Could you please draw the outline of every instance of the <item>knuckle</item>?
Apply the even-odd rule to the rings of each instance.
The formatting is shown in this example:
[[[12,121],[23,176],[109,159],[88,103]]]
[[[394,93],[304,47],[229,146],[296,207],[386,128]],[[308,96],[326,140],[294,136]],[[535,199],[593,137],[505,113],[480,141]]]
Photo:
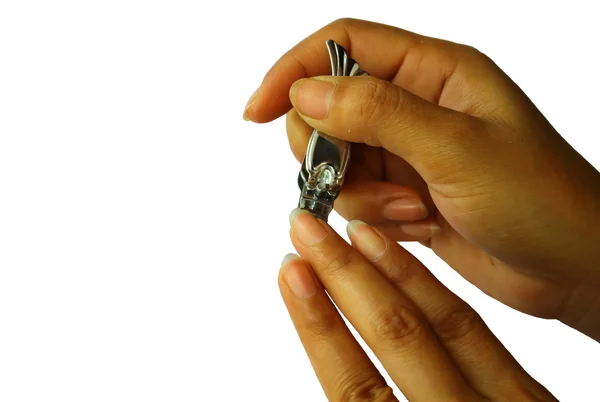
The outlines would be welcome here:
[[[459,45],[462,54],[466,57],[467,60],[477,61],[485,63],[493,63],[492,59],[486,54],[482,51],[476,47],[464,44]]]
[[[348,17],[344,17],[336,19],[329,25],[332,26],[346,28],[352,25],[356,22],[356,19],[355,19]]]
[[[338,386],[337,396],[336,400],[347,402],[386,402],[394,400],[393,391],[380,376],[374,376],[371,374],[360,373],[353,376],[349,376],[340,382]]]
[[[467,54],[474,55],[480,55],[481,53],[477,48],[471,45],[464,44],[460,44],[459,46],[462,51]]]
[[[407,307],[402,305],[397,305],[385,308],[377,312],[372,319],[372,329],[377,342],[397,343],[407,345],[412,343],[423,336],[426,330],[417,315]]]
[[[482,337],[487,327],[483,320],[478,313],[469,307],[464,309],[452,311],[445,313],[433,323],[433,328],[437,335],[442,341],[449,342],[463,340],[467,337],[474,337],[472,336]]]
[[[390,256],[389,265],[391,268],[385,271],[384,274],[387,278],[395,287],[400,289],[406,286],[417,274],[417,262],[412,258],[407,258],[407,256],[395,254]]]
[[[311,339],[326,339],[331,337],[332,335],[340,330],[342,324],[339,315],[330,309],[318,308],[314,308],[307,311],[302,325],[305,333],[309,334]]]
[[[358,257],[358,253],[354,250],[344,251],[331,254],[326,252],[322,254],[323,258],[316,264],[314,264],[315,269],[319,269],[326,273],[330,275],[336,275],[339,273],[343,273],[344,270],[350,266],[355,263]]]
[[[396,110],[396,104],[395,92],[391,90],[389,85],[384,80],[372,79],[366,79],[364,85],[361,86],[358,95],[358,109],[355,113],[363,124],[368,125],[377,124],[390,118],[392,113]]]

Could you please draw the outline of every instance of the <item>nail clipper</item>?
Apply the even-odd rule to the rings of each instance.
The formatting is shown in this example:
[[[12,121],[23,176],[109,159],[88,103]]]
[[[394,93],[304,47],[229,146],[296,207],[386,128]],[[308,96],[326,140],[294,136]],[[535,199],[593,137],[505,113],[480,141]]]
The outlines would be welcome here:
[[[314,129],[308,144],[307,151],[297,180],[301,191],[298,208],[306,210],[326,222],[341,189],[348,165],[350,154],[350,143],[324,134]],[[327,40],[326,44],[329,54],[332,70],[332,76],[360,76],[368,74],[360,69],[358,63],[349,57],[345,49],[332,40]]]

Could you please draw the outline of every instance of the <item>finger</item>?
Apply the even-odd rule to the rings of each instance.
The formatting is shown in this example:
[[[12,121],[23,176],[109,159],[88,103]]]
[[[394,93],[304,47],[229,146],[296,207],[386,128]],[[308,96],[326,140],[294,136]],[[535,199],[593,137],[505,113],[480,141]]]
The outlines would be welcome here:
[[[380,231],[396,241],[429,241],[437,236],[440,232],[440,227],[435,220],[435,217],[430,216],[425,219],[417,221],[405,221],[389,222],[376,226]]]
[[[385,182],[371,181],[362,181],[344,185],[340,194],[336,201],[335,206],[337,212],[346,219],[359,219],[374,225],[385,224],[391,221],[414,221],[423,219],[428,216],[428,209],[422,201],[420,194],[413,189]],[[365,219],[358,218],[359,216]]]
[[[362,181],[344,186],[334,206],[339,215],[348,220],[362,220],[376,227],[396,241],[424,241],[436,235],[441,230],[434,216],[429,214],[428,209],[418,192],[411,188],[384,182],[376,182]]]
[[[302,41],[280,58],[266,75],[261,85],[249,102],[245,115],[247,119],[257,122],[271,121],[287,112],[291,106],[287,98],[288,90],[296,80],[312,76],[332,74],[325,41],[331,39],[344,47],[353,59],[357,60],[361,68],[373,76],[388,80],[396,79],[409,86],[411,91],[424,98],[429,98],[433,101],[440,97],[443,86],[456,67],[458,54],[464,53],[464,46],[441,40],[420,35],[391,26],[353,19],[341,19],[331,23]],[[430,68],[422,68],[421,64],[426,64]],[[421,63],[425,59],[429,63]]]
[[[333,22],[302,41],[280,58],[266,75],[261,85],[249,103],[252,107],[247,107],[245,114],[248,119],[257,122],[265,122],[270,121],[286,113],[291,107],[287,95],[290,87],[297,79],[318,75],[331,74],[331,67],[325,41],[331,39],[341,45],[351,54],[354,59],[359,60],[363,69],[373,75],[391,79],[394,75],[403,57],[403,51],[390,52],[389,49],[405,49],[417,40],[418,35],[410,33],[400,34],[401,30],[384,25],[371,23],[366,21],[344,19]]]
[[[391,388],[386,385],[385,381],[351,333],[333,304],[314,276],[309,264],[293,255],[288,255],[284,260],[279,277],[279,285],[282,296],[299,336],[328,400],[333,401],[373,400],[385,402],[397,401]]]
[[[511,400],[524,400],[524,392],[528,392],[541,400],[549,395],[545,389],[527,374],[493,334],[478,314],[467,304],[441,284],[417,259],[399,245],[363,222],[353,221],[348,226],[348,233],[354,247],[397,288],[412,301],[425,316],[445,348],[457,364],[469,382],[479,393],[492,399]]]
[[[413,305],[399,292],[359,253],[349,245],[326,224],[305,211],[295,210],[291,216],[291,239],[300,255],[310,263],[318,277],[335,303],[373,351],[409,401],[447,400],[449,396],[460,400],[477,397],[464,380],[457,368],[443,349]]]
[[[372,77],[338,77],[322,76],[298,81],[290,89],[290,98],[296,111],[309,125],[326,134],[345,140],[383,148],[405,160],[413,167],[428,184],[456,181],[456,175],[471,175],[481,169],[484,156],[490,149],[491,142],[484,122],[478,118],[433,104],[389,82]]]

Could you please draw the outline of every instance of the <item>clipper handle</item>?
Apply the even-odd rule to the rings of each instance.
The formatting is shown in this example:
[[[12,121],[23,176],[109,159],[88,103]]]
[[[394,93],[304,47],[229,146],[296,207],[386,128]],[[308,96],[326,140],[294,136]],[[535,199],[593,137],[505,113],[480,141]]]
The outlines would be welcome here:
[[[318,218],[327,221],[335,200],[339,194],[346,172],[350,156],[350,143],[345,141],[330,137],[320,132],[315,129],[311,136],[298,178],[298,182],[301,192],[298,207],[308,211]],[[368,74],[360,69],[358,63],[349,57],[345,49],[332,40],[327,40],[326,44],[330,58],[333,76],[356,76]]]

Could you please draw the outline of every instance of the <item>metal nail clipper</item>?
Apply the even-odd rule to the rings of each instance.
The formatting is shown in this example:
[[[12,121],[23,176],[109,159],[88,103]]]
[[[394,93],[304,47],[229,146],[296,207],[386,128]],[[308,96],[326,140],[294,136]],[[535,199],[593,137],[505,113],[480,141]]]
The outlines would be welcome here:
[[[301,192],[298,208],[306,210],[318,218],[327,221],[335,200],[339,194],[347,169],[350,156],[350,143],[339,139],[330,137],[314,129],[308,144],[307,151],[298,178],[298,182]],[[359,76],[368,74],[360,69],[358,63],[349,57],[345,49],[332,40],[327,40],[326,44],[330,58],[333,76]]]

